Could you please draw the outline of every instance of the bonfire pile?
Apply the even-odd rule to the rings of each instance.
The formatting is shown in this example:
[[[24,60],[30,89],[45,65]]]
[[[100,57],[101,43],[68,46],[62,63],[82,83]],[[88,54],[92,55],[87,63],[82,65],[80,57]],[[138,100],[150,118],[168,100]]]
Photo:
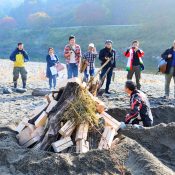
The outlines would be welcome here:
[[[73,78],[64,83],[63,87],[59,87],[59,89],[46,96],[46,103],[32,111],[29,118],[24,118],[19,124],[16,129],[18,133],[16,137],[22,147],[37,149],[38,150],[53,151],[58,153],[63,152],[72,152],[83,153],[87,152],[92,149],[110,149],[115,137],[117,136],[117,132],[120,127],[120,123],[108,114],[105,111],[105,107],[104,103],[90,93],[86,85],[77,78]]]

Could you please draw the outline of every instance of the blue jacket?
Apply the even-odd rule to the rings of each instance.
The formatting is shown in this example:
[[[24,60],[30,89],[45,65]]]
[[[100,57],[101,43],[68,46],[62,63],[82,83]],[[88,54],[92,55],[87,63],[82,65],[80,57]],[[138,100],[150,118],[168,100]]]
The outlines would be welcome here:
[[[50,55],[47,55],[46,58],[47,66],[46,75],[49,79],[50,76],[52,76],[50,69],[50,67],[54,66],[58,61],[59,63],[59,60],[57,56],[55,55],[54,55],[56,58],[56,60],[51,60],[51,59]]]

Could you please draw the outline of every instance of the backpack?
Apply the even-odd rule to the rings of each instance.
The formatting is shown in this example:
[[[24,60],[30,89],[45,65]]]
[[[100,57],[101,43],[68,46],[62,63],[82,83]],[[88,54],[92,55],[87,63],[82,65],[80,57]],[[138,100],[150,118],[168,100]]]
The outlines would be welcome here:
[[[160,72],[164,74],[166,72],[167,66],[167,62],[162,58],[159,63],[158,66],[159,71],[157,72]]]

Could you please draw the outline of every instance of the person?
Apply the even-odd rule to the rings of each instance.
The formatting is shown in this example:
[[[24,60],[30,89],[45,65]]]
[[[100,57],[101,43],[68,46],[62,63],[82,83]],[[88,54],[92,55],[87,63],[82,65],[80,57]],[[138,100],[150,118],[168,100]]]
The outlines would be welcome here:
[[[27,75],[27,71],[25,67],[25,62],[28,62],[29,60],[28,54],[27,53],[24,49],[24,47],[23,43],[20,42],[15,50],[11,53],[10,58],[10,60],[14,62],[13,75],[14,90],[15,89],[17,88],[17,82],[19,77],[19,73],[21,76],[23,85],[23,89],[27,90],[26,89]]]
[[[87,62],[87,67],[84,72],[84,81],[87,82],[88,82],[89,76],[90,75],[91,77],[94,76],[95,72],[95,59],[96,59],[98,54],[96,50],[95,45],[92,43],[90,43],[88,47],[88,50],[85,54],[84,52],[83,59],[85,59]]]
[[[145,127],[149,127],[153,125],[153,118],[152,113],[151,111],[149,102],[147,96],[142,92],[138,90],[137,91],[136,85],[133,81],[129,80],[125,83],[125,91],[130,97],[130,106],[131,106],[129,114],[126,115],[125,120],[125,124],[130,124],[134,125],[135,124],[139,125],[140,122],[143,122],[143,126]]]
[[[56,54],[55,56],[54,50],[53,48],[49,48],[48,51],[48,55],[46,56],[47,68],[46,75],[48,79],[49,77],[49,83],[50,91],[53,87],[55,90],[56,86],[56,83],[57,73],[53,73],[51,70],[51,67],[55,66],[59,61],[58,62],[58,58]]]
[[[140,91],[141,86],[140,82],[141,76],[141,71],[145,70],[144,69],[143,61],[142,60],[143,55],[144,57],[144,52],[140,49],[139,48],[139,41],[136,41],[136,40],[132,42],[132,44],[131,48],[129,48],[125,53],[124,51],[124,56],[128,58],[127,66],[126,69],[128,72],[127,76],[127,80],[132,80],[134,73],[135,75],[137,87],[137,89],[139,89]]]
[[[66,60],[67,65],[68,79],[75,77],[78,77],[78,70],[81,59],[81,47],[77,44],[76,43],[75,36],[71,35],[69,38],[69,44],[65,46],[64,52],[64,56]]]
[[[111,94],[109,90],[109,88],[111,81],[113,73],[113,70],[116,66],[116,52],[112,47],[113,42],[111,40],[107,40],[105,43],[105,49],[104,47],[101,51],[100,49],[99,56],[99,60],[101,61],[101,65],[104,65],[107,60],[110,59],[110,60],[107,64],[102,70],[100,76],[101,81],[106,74],[107,74],[107,79],[106,84],[105,93],[107,96]]]
[[[167,98],[169,98],[170,88],[170,84],[172,77],[174,80],[174,99],[175,97],[175,41],[174,39],[173,45],[172,47],[168,49],[161,55],[162,57],[167,63],[165,74],[165,98],[169,99]]]

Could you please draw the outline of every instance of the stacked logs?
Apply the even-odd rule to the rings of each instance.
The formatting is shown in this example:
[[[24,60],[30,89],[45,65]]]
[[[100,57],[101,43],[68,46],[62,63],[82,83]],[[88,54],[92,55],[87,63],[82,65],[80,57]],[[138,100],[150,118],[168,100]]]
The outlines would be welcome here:
[[[22,147],[48,151],[53,151],[58,153],[63,152],[68,152],[85,153],[92,149],[110,149],[120,127],[120,122],[119,122],[111,116],[105,112],[105,104],[100,100],[92,95],[86,88],[86,84],[82,83],[78,78],[74,78],[64,82],[65,86],[63,87],[59,87],[58,91],[53,91],[52,94],[46,95],[45,103],[34,110],[30,114],[29,118],[24,118],[19,124],[16,129],[18,133],[16,137]]]

